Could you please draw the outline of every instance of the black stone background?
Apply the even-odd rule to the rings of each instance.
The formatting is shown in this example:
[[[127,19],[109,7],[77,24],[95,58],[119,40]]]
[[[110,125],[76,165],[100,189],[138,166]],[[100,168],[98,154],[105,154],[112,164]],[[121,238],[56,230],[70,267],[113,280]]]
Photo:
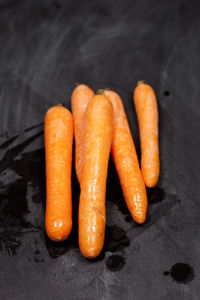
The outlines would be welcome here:
[[[200,107],[200,6],[199,1],[176,0],[172,1],[149,0],[76,1],[48,0],[0,0],[0,7],[0,266],[0,299],[134,299],[138,300],[159,299],[199,299],[200,254],[200,190],[199,183],[200,161],[199,151],[200,141],[199,127]],[[100,88],[112,88],[122,96],[135,143],[139,155],[139,137],[135,111],[132,99],[132,92],[137,82],[143,79],[154,87],[158,98],[160,121],[160,146],[161,172],[158,187],[148,192],[149,196],[149,205],[147,222],[141,226],[134,224],[126,207],[112,160],[109,167],[106,204],[107,210],[107,224],[104,250],[98,259],[92,262],[85,259],[80,253],[77,242],[77,207],[79,195],[79,189],[74,170],[72,179],[73,191],[74,225],[72,234],[68,240],[60,244],[53,243],[46,237],[44,227],[45,195],[45,170],[43,132],[43,121],[45,112],[49,107],[58,103],[63,103],[70,109],[70,96],[76,82],[86,83],[96,90]]]

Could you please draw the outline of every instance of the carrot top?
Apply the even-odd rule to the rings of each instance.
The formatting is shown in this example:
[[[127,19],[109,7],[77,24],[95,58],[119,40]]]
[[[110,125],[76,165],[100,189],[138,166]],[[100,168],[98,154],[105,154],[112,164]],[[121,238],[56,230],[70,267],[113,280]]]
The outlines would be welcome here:
[[[101,95],[105,96],[105,93],[103,89],[98,89],[96,93],[99,95]]]
[[[145,84],[145,81],[144,80],[140,80],[137,82],[137,86],[142,85],[140,84]]]

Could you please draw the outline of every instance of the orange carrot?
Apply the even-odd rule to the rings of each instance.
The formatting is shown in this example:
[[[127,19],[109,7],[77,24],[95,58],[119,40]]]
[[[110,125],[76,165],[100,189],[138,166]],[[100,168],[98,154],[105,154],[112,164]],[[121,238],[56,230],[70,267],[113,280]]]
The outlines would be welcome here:
[[[46,169],[46,212],[45,225],[47,234],[52,241],[62,241],[67,238],[71,231],[72,225],[72,211],[71,188],[71,172],[72,154],[73,132],[73,119],[70,111],[61,106],[55,106],[48,110],[45,117],[45,147]]]
[[[93,258],[97,257],[103,248],[105,232],[106,215],[105,204],[106,185],[108,164],[109,159],[112,135],[112,105],[106,97],[101,95],[96,95],[89,103],[85,115],[84,144],[84,161],[82,178],[81,183],[81,190],[79,208],[79,243],[80,249],[83,255],[88,258]]]
[[[157,184],[159,177],[160,164],[159,159],[159,152],[158,129],[158,112],[156,96],[154,90],[148,85],[138,81],[138,85],[135,89],[134,94],[134,100],[138,121],[139,125],[141,148],[141,169],[144,181],[147,187],[153,187]]]
[[[138,159],[133,141],[125,111],[123,105],[122,101],[119,95],[113,91],[109,90],[105,90],[104,92],[113,105],[113,129],[112,144],[111,149],[112,155],[115,165],[120,181],[124,197],[128,208],[134,220],[138,223],[142,223],[146,220],[147,204],[147,197],[146,190],[140,170],[139,165]]]
[[[71,97],[71,104],[74,122],[75,147],[75,166],[77,177],[80,183],[81,176],[82,172],[83,162],[82,160],[83,156],[82,152],[83,142],[84,120],[85,112],[88,104],[91,99],[93,98],[94,94],[92,90],[86,85],[80,84],[74,90]]]

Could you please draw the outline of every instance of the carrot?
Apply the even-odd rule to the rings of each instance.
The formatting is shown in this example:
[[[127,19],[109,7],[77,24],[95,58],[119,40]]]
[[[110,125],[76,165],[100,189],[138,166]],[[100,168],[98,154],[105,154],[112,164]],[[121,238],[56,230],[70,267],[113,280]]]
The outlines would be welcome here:
[[[137,156],[134,144],[125,111],[123,105],[122,101],[119,95],[113,91],[109,90],[104,90],[105,94],[111,102],[113,106],[113,133],[111,150],[116,169],[119,177],[124,197],[128,208],[134,220],[138,223],[142,223],[146,220],[147,204],[147,197],[146,190],[141,173]]]
[[[81,176],[82,172],[83,162],[82,160],[83,156],[82,152],[83,142],[84,120],[84,117],[87,106],[90,100],[93,98],[94,94],[92,90],[86,85],[80,84],[74,90],[71,97],[71,104],[74,122],[75,147],[75,166],[77,177],[80,183]]]
[[[88,258],[93,258],[97,257],[103,248],[105,232],[106,215],[105,204],[106,185],[108,164],[109,159],[112,135],[112,105],[106,97],[101,95],[96,95],[89,103],[85,115],[84,147],[84,161],[82,178],[81,183],[81,190],[79,208],[79,243],[80,249],[83,255]]]
[[[62,241],[67,238],[71,231],[72,225],[72,211],[71,188],[71,172],[72,154],[73,132],[73,119],[70,111],[61,106],[55,106],[48,110],[45,117],[45,147],[46,169],[46,210],[45,225],[47,234],[52,241]]]
[[[149,85],[139,82],[134,92],[134,100],[138,121],[139,125],[141,148],[141,169],[144,181],[147,187],[153,187],[157,184],[159,177],[160,166],[159,157],[159,152],[158,129],[158,112],[156,96],[154,91]]]

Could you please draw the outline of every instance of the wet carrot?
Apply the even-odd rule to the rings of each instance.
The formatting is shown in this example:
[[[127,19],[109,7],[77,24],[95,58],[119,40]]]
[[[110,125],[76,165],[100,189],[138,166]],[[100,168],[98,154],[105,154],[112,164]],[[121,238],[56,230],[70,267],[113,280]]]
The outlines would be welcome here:
[[[134,92],[134,101],[138,120],[139,126],[140,137],[141,149],[141,169],[144,181],[147,187],[153,187],[157,184],[159,177],[160,166],[159,157],[159,152],[158,129],[158,112],[156,96],[154,90],[148,85],[142,82],[138,82],[138,84]]]
[[[72,153],[73,131],[73,119],[70,111],[61,106],[55,106],[48,110],[45,117],[45,148],[46,170],[46,210],[45,225],[47,234],[52,241],[62,241],[67,238],[71,231],[72,225],[72,211],[71,188],[71,173]]]
[[[94,94],[92,90],[86,85],[82,84],[79,84],[74,90],[71,97],[71,104],[73,116],[74,124],[75,146],[75,166],[77,177],[79,181],[80,182],[82,171],[83,162],[82,160],[83,156],[82,152],[83,142],[84,120],[84,117],[87,106],[89,101],[93,98]]]
[[[84,144],[84,163],[81,184],[81,190],[79,208],[79,243],[80,249],[83,255],[88,258],[93,258],[97,257],[103,248],[105,232],[106,215],[105,204],[106,185],[108,164],[109,159],[112,135],[112,105],[106,97],[101,95],[96,95],[89,103],[85,115]]]
[[[127,118],[123,105],[122,101],[119,95],[113,91],[109,90],[105,90],[104,92],[113,105],[113,129],[112,144],[111,149],[112,155],[115,165],[120,181],[124,197],[128,208],[134,220],[138,223],[142,223],[146,220],[147,204],[147,197],[146,190],[141,173],[139,166],[138,158],[136,152],[134,144],[130,130]]]

